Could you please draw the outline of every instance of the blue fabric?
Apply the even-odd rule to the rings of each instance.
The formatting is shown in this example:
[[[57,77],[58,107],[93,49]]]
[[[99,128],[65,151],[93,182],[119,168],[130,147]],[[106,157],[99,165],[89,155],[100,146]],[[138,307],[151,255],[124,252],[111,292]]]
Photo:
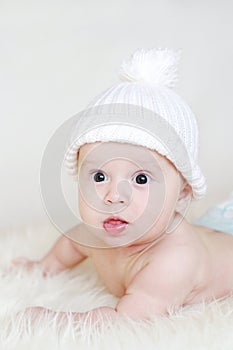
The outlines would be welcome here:
[[[206,226],[211,228],[217,230],[233,234],[233,191],[230,196],[223,202],[215,206],[210,208],[206,213],[194,222],[194,224],[196,224]]]

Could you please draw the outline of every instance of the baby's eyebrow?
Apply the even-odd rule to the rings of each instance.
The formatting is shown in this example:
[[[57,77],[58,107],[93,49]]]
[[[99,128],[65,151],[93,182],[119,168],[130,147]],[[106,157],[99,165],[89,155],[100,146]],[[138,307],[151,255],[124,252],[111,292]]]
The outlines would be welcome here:
[[[145,161],[147,160],[138,160],[136,161],[132,160],[131,162],[137,166],[138,168],[146,170],[146,169],[151,170],[151,169],[156,170],[161,170],[161,168],[158,163],[157,161],[152,162],[151,160]],[[96,167],[94,168],[99,168],[107,163],[105,162],[107,161],[103,162],[97,162],[96,160],[92,160],[88,159],[90,160],[85,160],[81,163],[82,167],[83,165],[85,166],[90,165]]]
[[[80,164],[84,165],[89,164],[94,165],[97,163],[94,161],[89,160],[85,160]]]

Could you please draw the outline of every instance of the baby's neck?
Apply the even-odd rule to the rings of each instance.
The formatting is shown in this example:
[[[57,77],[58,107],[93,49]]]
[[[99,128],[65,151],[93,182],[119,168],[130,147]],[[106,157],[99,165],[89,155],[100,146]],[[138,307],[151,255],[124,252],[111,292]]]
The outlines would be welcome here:
[[[177,239],[181,239],[192,229],[192,225],[187,221],[183,218],[175,228],[169,233],[166,232],[166,230],[161,232],[154,237],[149,239],[145,237],[139,240],[134,242],[128,246],[121,248],[123,249],[129,254],[133,254],[152,247],[160,243],[161,242],[170,241],[168,242],[177,241]]]

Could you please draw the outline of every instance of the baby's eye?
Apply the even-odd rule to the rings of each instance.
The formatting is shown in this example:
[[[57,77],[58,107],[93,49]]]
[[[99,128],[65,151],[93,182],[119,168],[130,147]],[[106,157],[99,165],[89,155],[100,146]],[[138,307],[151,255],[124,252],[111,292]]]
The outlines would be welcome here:
[[[104,173],[100,172],[96,172],[93,174],[93,178],[95,182],[102,182],[106,180],[107,179]]]
[[[137,174],[134,178],[134,181],[136,181],[136,183],[141,185],[146,184],[150,180],[149,176],[143,173],[139,173],[141,174]]]

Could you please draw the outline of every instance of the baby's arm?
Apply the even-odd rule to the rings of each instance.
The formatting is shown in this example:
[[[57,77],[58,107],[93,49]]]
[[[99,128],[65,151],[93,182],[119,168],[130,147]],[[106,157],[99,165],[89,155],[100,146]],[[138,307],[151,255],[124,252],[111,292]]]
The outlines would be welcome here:
[[[73,267],[83,261],[87,256],[80,252],[74,245],[73,241],[65,236],[61,236],[52,248],[47,254],[40,262],[44,272],[47,273],[57,273],[62,271]]]
[[[195,286],[196,278],[197,260],[198,256],[195,252],[191,252],[182,248],[172,252],[164,252],[164,256],[157,257],[139,272],[128,287],[124,296],[119,301],[116,307],[116,311],[120,314],[125,314],[134,319],[145,319],[154,315],[168,315],[169,311],[173,311],[185,304],[185,301]]]
[[[184,305],[185,299],[191,292],[195,286],[197,262],[197,254],[188,251],[184,249],[178,249],[174,252],[164,252],[164,257],[156,258],[138,272],[128,287],[124,296],[119,301],[115,308],[109,307],[99,307],[86,312],[72,312],[73,319],[74,323],[79,322],[85,323],[87,319],[94,323],[98,321],[101,323],[106,320],[114,320],[118,316],[125,315],[130,318],[137,320],[145,320],[151,317],[161,315],[168,315],[170,311]],[[35,317],[45,313],[57,314],[55,311],[50,310],[39,307],[26,309],[27,312]],[[60,311],[57,316],[63,319],[65,323],[68,318],[68,314]]]
[[[32,268],[33,266],[38,265],[42,268],[44,275],[50,273],[55,274],[60,272],[66,269],[72,268],[87,257],[79,251],[73,244],[72,240],[63,235],[63,236],[58,239],[55,244],[45,256],[39,261],[31,261],[26,258],[21,257],[17,258],[12,261],[13,265],[18,264],[24,265],[28,269]]]

